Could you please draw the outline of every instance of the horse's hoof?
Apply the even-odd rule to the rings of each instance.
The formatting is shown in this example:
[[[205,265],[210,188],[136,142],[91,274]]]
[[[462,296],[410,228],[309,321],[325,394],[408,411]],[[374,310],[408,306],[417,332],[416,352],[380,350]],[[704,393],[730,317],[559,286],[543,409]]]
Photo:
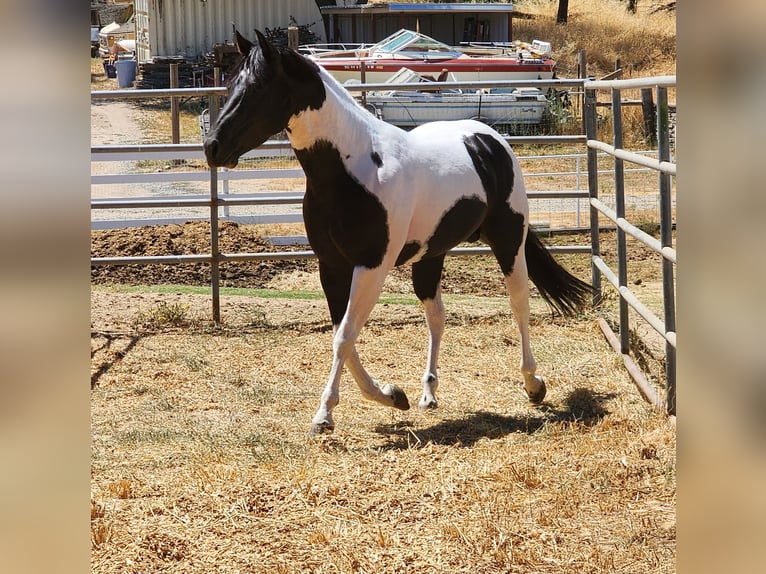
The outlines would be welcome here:
[[[309,430],[308,437],[314,437],[319,436],[325,434],[329,434],[333,433],[334,429],[334,425],[330,423],[325,422],[321,423],[313,423]]]
[[[528,391],[526,391],[529,399],[533,404],[540,404],[544,400],[547,391],[546,386],[544,382],[541,378],[536,378],[540,384],[540,386],[538,390],[531,393]]]
[[[428,398],[424,396],[420,399],[418,407],[419,406],[420,411],[433,410],[438,407],[438,401],[434,398]]]
[[[404,391],[396,385],[391,385],[389,384],[383,389],[383,393],[391,397],[393,402],[392,406],[397,409],[402,410],[409,410],[410,406],[408,399]]]

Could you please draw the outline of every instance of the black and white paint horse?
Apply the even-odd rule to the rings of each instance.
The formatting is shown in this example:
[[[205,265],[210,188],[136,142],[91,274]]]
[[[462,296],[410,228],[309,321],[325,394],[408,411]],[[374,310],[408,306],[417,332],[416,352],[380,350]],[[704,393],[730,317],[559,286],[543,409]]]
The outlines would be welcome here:
[[[307,179],[303,210],[307,238],[319,261],[319,270],[334,329],[332,367],[310,431],[314,434],[334,430],[333,409],[338,403],[341,372],[347,366],[366,398],[404,411],[410,407],[405,393],[396,385],[380,385],[364,369],[354,345],[379,296],[387,273],[395,266],[411,263],[413,288],[424,307],[430,338],[419,406],[423,409],[437,407],[437,361],[445,322],[440,285],[445,254],[462,241],[480,239],[490,246],[502,271],[521,340],[521,371],[529,400],[539,404],[546,394],[546,386],[537,373],[528,331],[530,277],[548,304],[569,315],[584,307],[590,287],[563,269],[528,228],[528,200],[518,161],[506,141],[490,127],[474,121],[438,122],[423,125],[408,132],[379,120],[357,104],[347,90],[319,66],[295,52],[271,44],[258,31],[255,45],[237,33],[237,45],[244,58],[238,73],[231,81],[228,99],[203,143],[210,167],[235,167],[240,156],[285,129]]]

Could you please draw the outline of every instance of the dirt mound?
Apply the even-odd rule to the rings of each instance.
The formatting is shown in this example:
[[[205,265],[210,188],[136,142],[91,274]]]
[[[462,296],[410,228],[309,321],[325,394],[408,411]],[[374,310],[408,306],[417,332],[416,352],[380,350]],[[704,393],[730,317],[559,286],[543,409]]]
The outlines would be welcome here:
[[[91,232],[91,257],[146,256],[201,254],[210,253],[210,225],[205,222],[190,222],[183,224],[174,224],[110,230],[100,230]],[[91,282],[98,284],[153,284],[208,285],[210,281],[210,266],[206,264],[183,264],[116,265],[93,265],[91,271]],[[221,280],[223,286],[257,288],[266,286],[270,280],[278,274],[298,270],[313,272],[318,268],[315,260],[280,261],[223,262],[220,267]],[[223,222],[219,228],[219,248],[222,253],[245,252],[256,253],[295,250],[294,246],[276,246],[258,234],[252,226],[242,226],[235,223]]]

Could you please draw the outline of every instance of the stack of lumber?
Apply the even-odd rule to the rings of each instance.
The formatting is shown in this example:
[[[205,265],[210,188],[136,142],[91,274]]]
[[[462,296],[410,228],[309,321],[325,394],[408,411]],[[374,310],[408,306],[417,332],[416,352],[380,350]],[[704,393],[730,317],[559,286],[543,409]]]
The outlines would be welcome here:
[[[210,67],[218,67],[225,71],[230,70],[237,66],[241,58],[237,48],[234,44],[224,43],[215,43],[213,47],[212,51],[206,53],[204,57],[205,63]]]
[[[213,50],[205,54],[201,62],[189,62],[183,56],[169,57],[156,57],[149,61],[139,63],[137,78],[135,85],[136,89],[164,89],[170,87],[170,64],[178,64],[178,87],[183,88],[207,86],[214,86],[214,68],[218,67],[225,76],[228,71],[235,69],[241,58],[234,44],[214,44]]]
[[[149,61],[140,63],[138,67],[138,77],[135,84],[136,89],[162,89],[170,87],[170,64],[178,64],[178,87],[183,88],[195,87],[194,72],[205,70],[197,65],[188,62],[182,57],[156,57]]]

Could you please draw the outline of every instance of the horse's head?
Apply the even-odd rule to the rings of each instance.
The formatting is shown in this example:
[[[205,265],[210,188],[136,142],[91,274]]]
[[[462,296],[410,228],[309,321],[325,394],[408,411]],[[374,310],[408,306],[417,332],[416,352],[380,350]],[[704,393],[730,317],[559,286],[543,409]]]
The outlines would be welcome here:
[[[319,109],[325,97],[324,87],[315,64],[293,51],[273,45],[256,29],[257,43],[253,44],[236,32],[236,42],[243,59],[238,72],[231,80],[227,100],[214,124],[204,140],[205,153],[210,167],[235,167],[241,155],[259,146],[271,136],[283,130],[292,116],[308,108]]]

